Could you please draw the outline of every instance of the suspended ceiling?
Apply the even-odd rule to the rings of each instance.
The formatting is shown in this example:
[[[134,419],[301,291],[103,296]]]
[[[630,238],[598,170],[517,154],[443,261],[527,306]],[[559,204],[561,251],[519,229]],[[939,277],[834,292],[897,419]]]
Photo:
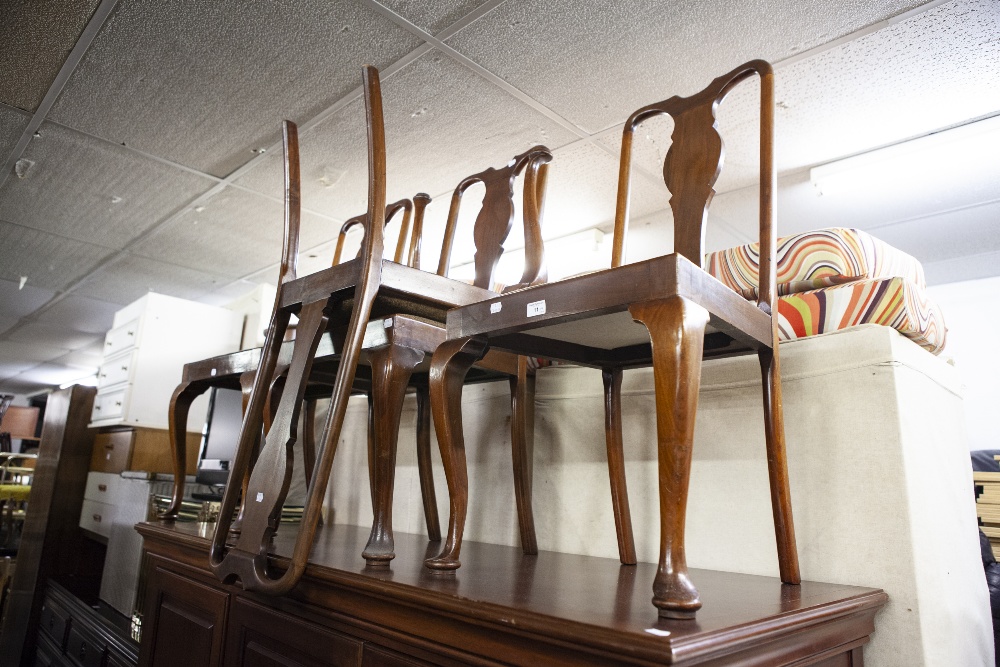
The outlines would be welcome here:
[[[221,305],[274,278],[281,237],[280,121],[286,117],[301,125],[305,267],[314,270],[329,262],[339,224],[365,209],[366,171],[359,66],[370,62],[382,70],[388,150],[389,201],[424,191],[432,195],[424,251],[428,267],[436,258],[450,191],[463,176],[496,165],[538,142],[555,149],[544,228],[549,239],[596,227],[607,231],[613,216],[621,123],[632,110],[652,101],[694,92],[715,76],[753,57],[776,63],[778,108],[779,230],[783,234],[836,225],[864,228],[921,259],[932,284],[1000,275],[1000,160],[945,169],[931,163],[919,183],[878,182],[851,198],[818,197],[807,176],[810,167],[1000,114],[1000,4],[992,0],[824,2],[769,0],[765,2],[544,2],[540,0],[384,0],[183,3],[158,0],[6,0],[0,7],[0,291],[0,390],[26,394],[93,373],[114,311],[150,290]],[[756,87],[737,88],[720,110],[720,127],[727,144],[727,161],[709,219],[709,251],[755,239]],[[651,127],[637,145],[631,260],[669,251],[671,222],[660,172],[667,141]],[[471,232],[465,224],[454,258],[456,265],[471,261]]]

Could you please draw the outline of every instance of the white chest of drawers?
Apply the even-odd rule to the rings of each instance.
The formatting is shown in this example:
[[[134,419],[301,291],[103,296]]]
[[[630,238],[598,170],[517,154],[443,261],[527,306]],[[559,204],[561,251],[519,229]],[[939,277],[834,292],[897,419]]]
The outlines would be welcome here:
[[[90,426],[97,427],[123,424],[151,428],[167,429],[168,424],[168,405],[171,394],[181,379],[183,365],[188,362],[238,350],[242,329],[242,316],[227,309],[154,293],[150,293],[117,312],[113,324],[105,339],[104,358],[98,374],[98,392],[94,405]],[[203,423],[207,403],[203,401],[192,406],[189,425]]]

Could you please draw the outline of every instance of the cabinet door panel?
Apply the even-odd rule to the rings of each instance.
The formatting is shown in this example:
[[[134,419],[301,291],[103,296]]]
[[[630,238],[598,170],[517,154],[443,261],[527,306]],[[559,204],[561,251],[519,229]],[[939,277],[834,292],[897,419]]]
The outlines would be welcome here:
[[[221,664],[227,605],[229,596],[226,592],[189,580],[154,565],[147,589],[144,636],[141,646],[140,664],[152,667],[174,667],[180,665],[187,667],[217,667]]]
[[[362,667],[431,667],[430,663],[369,644],[365,644]]]
[[[227,664],[245,667],[291,667],[332,666],[355,667],[361,664],[362,642],[345,635],[306,622],[288,614],[277,612],[243,598],[237,598],[233,602],[228,634]]]

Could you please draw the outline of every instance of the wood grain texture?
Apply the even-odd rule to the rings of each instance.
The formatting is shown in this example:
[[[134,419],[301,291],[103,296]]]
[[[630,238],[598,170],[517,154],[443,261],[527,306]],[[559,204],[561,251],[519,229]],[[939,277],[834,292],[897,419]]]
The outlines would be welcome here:
[[[150,558],[150,571],[173,573],[185,581],[213,589],[230,598],[230,608],[266,606],[257,619],[283,618],[286,628],[305,623],[311,630],[344,635],[364,641],[363,653],[370,647],[407,656],[418,664],[539,665],[704,665],[797,666],[817,664],[860,664],[861,649],[875,629],[876,614],[888,598],[881,590],[811,582],[796,586],[783,585],[777,578],[692,569],[707,609],[696,622],[659,618],[648,602],[648,581],[655,575],[655,563],[622,568],[615,560],[549,552],[527,557],[519,548],[466,542],[466,566],[447,576],[429,574],[420,563],[429,546],[424,536],[396,533],[397,557],[390,568],[358,568],[357,553],[369,536],[366,528],[329,524],[317,533],[312,556],[298,587],[281,599],[267,598],[216,582],[203,559],[208,541],[198,524],[139,524]],[[156,624],[155,595],[147,595],[144,648],[170,640]],[[278,571],[287,566],[295,536],[278,534],[269,566]],[[221,644],[241,634],[242,621],[222,630]],[[275,638],[295,646],[295,630]],[[158,590],[171,592],[159,574]]]
[[[621,368],[602,369],[602,378],[604,390],[605,433],[612,501],[621,564],[634,565],[637,561],[628,497],[623,441],[623,430],[621,410],[621,387],[623,372]]]
[[[691,620],[702,603],[688,574],[684,552],[684,523],[700,368],[702,356],[722,356],[752,352],[759,353],[762,371],[769,474],[781,579],[795,585],[799,578],[785,450],[776,323],[770,306],[774,301],[774,101],[772,68],[764,61],[751,61],[712,81],[705,89],[689,97],[675,97],[640,108],[627,119],[623,132],[611,268],[551,284],[534,285],[451,310],[447,316],[448,350],[472,340],[496,350],[596,366],[604,372],[607,444],[621,560],[633,560],[622,458],[620,404],[616,396],[622,369],[652,364],[656,391],[661,533],[660,563],[653,584],[653,602],[663,616]],[[761,266],[762,295],[757,305],[747,301],[702,270],[706,217],[723,161],[723,143],[716,124],[716,108],[737,84],[756,74],[761,79],[760,194]],[[671,146],[664,160],[664,182],[670,191],[674,225],[673,254],[625,265],[633,132],[646,119],[669,114],[674,124]],[[463,480],[463,472],[446,468],[465,465],[461,439],[461,414],[432,382],[452,378],[443,356],[436,376],[432,375],[431,399],[444,402],[433,409],[448,425],[437,430],[442,450],[455,452],[444,462],[449,479]],[[467,502],[464,498],[451,509],[460,512],[441,560],[428,562],[428,567],[457,567]],[[459,355],[452,363],[463,368],[467,361]],[[500,218],[506,213],[506,204],[497,204]]]
[[[33,657],[46,580],[60,577],[80,581],[88,577],[99,578],[103,561],[95,558],[94,545],[80,533],[79,522],[94,436],[94,431],[88,429],[96,388],[76,385],[52,392],[48,397],[26,518],[23,525],[16,566],[8,594],[0,639],[0,665],[27,664]]]

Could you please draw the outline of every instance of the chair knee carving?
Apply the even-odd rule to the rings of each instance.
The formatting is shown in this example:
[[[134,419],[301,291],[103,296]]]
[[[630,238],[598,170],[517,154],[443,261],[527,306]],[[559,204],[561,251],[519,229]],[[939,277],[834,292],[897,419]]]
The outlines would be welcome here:
[[[462,377],[469,364],[488,349],[573,362],[602,369],[604,375],[609,459],[622,562],[626,562],[631,538],[621,448],[620,387],[622,368],[653,366],[657,427],[660,522],[660,558],[653,586],[653,602],[662,617],[693,618],[702,603],[688,573],[684,547],[685,514],[702,358],[722,354],[757,353],[761,367],[770,484],[781,579],[790,585],[800,582],[786,463],[776,322],[774,210],[775,200],[773,71],[768,63],[756,59],[712,81],[707,88],[690,97],[674,97],[636,110],[625,123],[622,142],[612,268],[560,282],[538,285],[451,310],[447,316],[448,339],[435,353],[431,367],[431,397],[437,433],[452,492],[448,539],[440,555],[426,562],[431,569],[458,568],[467,504],[467,490],[461,408]],[[715,110],[734,86],[755,74],[761,79],[760,174],[760,297],[755,305],[704,272],[704,227],[715,181],[723,165],[723,144],[715,124]],[[629,207],[632,136],[638,124],[661,114],[674,118],[672,144],[664,162],[664,181],[670,192],[674,223],[674,251],[668,255],[628,265],[623,264]]]

